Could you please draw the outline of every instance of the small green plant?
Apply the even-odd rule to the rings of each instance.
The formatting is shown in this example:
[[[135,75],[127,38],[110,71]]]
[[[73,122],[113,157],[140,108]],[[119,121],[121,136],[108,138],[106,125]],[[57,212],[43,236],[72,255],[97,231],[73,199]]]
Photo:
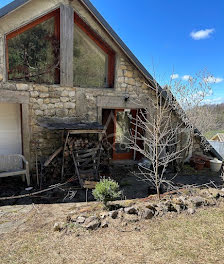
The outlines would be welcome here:
[[[99,183],[96,184],[95,190],[93,190],[93,195],[96,200],[101,202],[103,203],[106,208],[109,201],[113,201],[117,199],[121,196],[121,192],[119,189],[119,184],[113,180],[112,181],[109,177],[108,179],[104,178],[102,179],[101,179]]]

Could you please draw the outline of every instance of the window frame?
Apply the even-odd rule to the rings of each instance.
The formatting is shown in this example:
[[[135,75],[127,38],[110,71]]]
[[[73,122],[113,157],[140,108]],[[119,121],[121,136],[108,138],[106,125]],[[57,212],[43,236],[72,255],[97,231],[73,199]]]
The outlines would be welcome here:
[[[108,60],[107,67],[108,70],[107,75],[107,88],[114,88],[115,80],[115,59],[116,53],[86,22],[74,11],[74,16],[73,23],[79,27],[90,39],[94,41],[96,45],[102,49],[108,56]],[[51,18],[55,18],[54,29],[54,34],[59,43],[60,46],[61,44],[60,20],[61,14],[61,8],[58,8],[46,14],[19,28],[5,35],[5,44],[6,76],[8,81],[11,81],[8,79],[9,75],[9,62],[8,45],[8,41],[13,38],[26,31],[33,28],[38,25],[46,21]],[[61,62],[58,69],[55,69],[55,84],[61,84],[60,76],[60,72]]]
[[[115,70],[115,53],[113,49],[93,30],[86,22],[84,22],[82,18],[75,12],[74,13],[74,23],[91,39],[95,42],[97,46],[101,48],[108,56],[108,66],[107,64],[108,71],[107,75],[108,87],[106,88],[114,88]]]
[[[8,41],[13,38],[19,35],[28,30],[33,28],[38,25],[52,18],[54,18],[54,34],[55,38],[59,41],[59,46],[60,44],[60,8],[57,9],[45,15],[40,17],[33,21],[13,31],[6,35],[6,39],[5,37],[6,43],[5,47],[6,49],[6,66],[7,80],[10,81],[12,81],[8,79],[9,75],[9,62],[8,45]],[[58,69],[55,69],[55,84],[60,84],[60,63]]]

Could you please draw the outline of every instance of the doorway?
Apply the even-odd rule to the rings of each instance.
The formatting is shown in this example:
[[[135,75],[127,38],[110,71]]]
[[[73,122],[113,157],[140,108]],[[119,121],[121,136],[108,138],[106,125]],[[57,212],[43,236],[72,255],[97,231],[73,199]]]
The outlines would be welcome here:
[[[136,158],[136,153],[132,149],[128,148],[128,144],[130,143],[129,139],[131,134],[129,133],[134,133],[135,129],[135,125],[132,119],[136,117],[137,110],[133,109],[103,109],[102,116],[102,122],[106,127],[107,139],[111,147],[110,150],[111,157],[115,160],[132,160]]]

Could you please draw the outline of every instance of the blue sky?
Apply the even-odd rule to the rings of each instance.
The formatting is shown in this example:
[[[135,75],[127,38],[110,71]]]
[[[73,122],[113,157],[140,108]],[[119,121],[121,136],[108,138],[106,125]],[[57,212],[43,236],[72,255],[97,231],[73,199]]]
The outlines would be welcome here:
[[[212,86],[213,90],[213,95],[207,98],[216,102],[224,102],[224,51],[223,47],[224,41],[224,21],[223,17],[224,9],[224,0],[218,0],[215,1],[209,0],[127,0],[91,0],[94,5],[117,33],[152,75],[154,66],[158,81],[163,85],[169,80],[171,74],[177,74],[173,77],[181,78],[185,75],[193,75],[201,70],[205,69],[214,76]],[[0,7],[5,6],[10,0],[0,0]]]

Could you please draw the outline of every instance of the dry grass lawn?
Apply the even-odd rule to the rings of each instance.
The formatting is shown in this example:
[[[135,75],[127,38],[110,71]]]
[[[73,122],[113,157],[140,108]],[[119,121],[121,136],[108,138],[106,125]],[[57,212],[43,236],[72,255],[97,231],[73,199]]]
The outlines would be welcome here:
[[[125,231],[120,225],[94,231],[85,231],[75,225],[70,227],[70,232],[53,232],[53,223],[57,220],[65,219],[68,211],[72,209],[70,205],[37,205],[28,213],[22,216],[26,218],[25,223],[18,227],[16,230],[0,235],[0,264],[19,264],[32,263],[53,264],[112,263],[149,263],[166,264],[176,263],[181,264],[224,263],[224,205],[222,204],[217,207],[198,210],[196,214],[190,216],[185,214],[173,217],[165,217],[127,225]],[[5,220],[1,216],[0,222]]]

